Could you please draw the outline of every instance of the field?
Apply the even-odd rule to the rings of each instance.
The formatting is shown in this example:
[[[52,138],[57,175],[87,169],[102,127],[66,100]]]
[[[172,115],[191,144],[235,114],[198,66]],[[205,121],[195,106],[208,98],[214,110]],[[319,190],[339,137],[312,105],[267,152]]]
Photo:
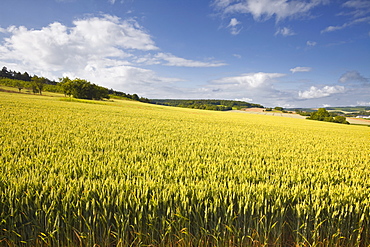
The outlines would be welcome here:
[[[198,110],[160,106],[120,100],[95,102],[91,105],[85,101],[67,101],[53,97],[0,92],[0,246],[370,246],[370,128],[299,119],[247,114]]]

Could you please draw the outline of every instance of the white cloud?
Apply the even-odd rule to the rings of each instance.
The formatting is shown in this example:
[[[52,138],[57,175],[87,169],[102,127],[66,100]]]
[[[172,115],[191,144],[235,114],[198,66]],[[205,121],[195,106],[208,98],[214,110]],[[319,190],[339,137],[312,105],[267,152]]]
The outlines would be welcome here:
[[[324,86],[324,87],[320,89],[320,88],[313,86],[311,86],[309,90],[303,91],[304,92],[299,91],[298,96],[299,94],[299,98],[304,99],[312,99],[326,97],[331,95],[345,92],[345,88],[343,86],[339,86],[335,85],[337,86]]]
[[[237,101],[252,102],[254,100],[251,98],[239,98],[241,99],[234,99]]]
[[[156,54],[148,54],[137,57],[134,60],[136,63],[141,64],[149,65],[160,64],[167,66],[188,67],[218,67],[227,65],[225,63],[217,62],[204,62],[186,59],[185,58],[181,58],[169,53],[158,53]]]
[[[330,32],[331,32],[347,28],[357,24],[364,23],[368,22],[366,23],[370,24],[370,16],[367,15],[370,13],[370,1],[366,0],[350,0],[342,4],[342,7],[349,9],[351,9],[351,11],[344,12],[337,14],[339,15],[346,16],[350,16],[352,20],[350,20],[346,22],[341,25],[331,26],[329,26],[321,31],[321,33]]]
[[[112,61],[124,59],[132,56],[124,50],[140,50],[145,51],[158,49],[149,35],[139,25],[135,20],[121,20],[116,17],[106,15],[100,18],[96,17],[74,21],[75,26],[70,28],[58,22],[53,23],[39,30],[29,30],[24,27],[9,27],[7,31],[11,33],[11,38],[6,38],[1,50],[0,58],[3,60],[12,60],[19,61],[30,69],[36,72],[41,71],[76,70],[85,68],[90,61],[95,61],[99,60]]]
[[[229,25],[227,26],[230,27],[234,27],[242,23],[240,22],[235,18],[232,18],[230,21]]]
[[[68,76],[72,78],[79,76],[88,80],[95,81],[99,81],[99,85],[119,90],[130,93],[136,93],[144,96],[149,95],[153,92],[153,88],[155,88],[157,92],[162,92],[166,91],[165,88],[175,82],[184,81],[178,78],[170,78],[162,77],[158,76],[155,72],[151,70],[134,67],[132,66],[120,65],[108,67],[104,67],[97,64],[95,68],[93,64],[92,66],[86,68],[82,71],[78,71],[79,74],[65,73],[64,76]]]
[[[308,72],[312,70],[312,68],[310,67],[296,67],[289,70],[293,73],[300,72]]]
[[[343,83],[352,82],[369,82],[369,79],[364,77],[357,71],[353,70],[354,71],[349,71],[345,73],[339,78],[339,82]]]
[[[231,77],[227,77],[211,81],[215,84],[234,85],[241,85],[253,88],[264,86],[265,84],[270,82],[276,78],[282,77],[286,75],[285,74],[275,73],[268,73],[260,72],[256,73],[253,73],[243,74],[239,76]]]
[[[317,42],[313,41],[308,41],[306,42],[307,46],[316,46],[317,44]]]
[[[357,101],[357,105],[362,106],[370,106],[370,102],[361,101]]]
[[[163,60],[167,62],[163,65],[169,66],[173,66],[190,67],[218,67],[226,65],[225,63],[215,62],[205,62],[190,60],[178,57],[173,55],[169,53],[157,53],[154,57],[154,61],[159,60]]]
[[[342,6],[344,7],[351,8],[354,10],[348,13],[340,13],[343,15],[351,15],[355,17],[355,18],[366,15],[366,14],[370,13],[370,2],[367,0],[352,0],[345,2]]]
[[[277,35],[281,35],[287,37],[285,36],[290,36],[295,35],[294,31],[286,27],[282,27],[284,28],[280,28],[276,31],[275,36]]]
[[[275,16],[276,20],[279,21],[289,17],[294,17],[298,16],[307,15],[310,10],[319,5],[327,2],[327,0],[312,0],[307,2],[299,1],[277,0],[243,0],[239,1],[233,0],[215,0],[213,3],[214,6],[223,13],[226,14],[238,13],[251,14],[255,20],[267,20]]]
[[[236,18],[232,18],[230,21],[229,25],[226,27],[230,28],[230,30],[231,34],[235,35],[239,34],[242,29],[242,27],[239,28],[236,26],[241,25],[241,21],[240,23]]]
[[[159,49],[155,45],[151,37],[134,19],[120,20],[119,17],[106,15],[102,18],[95,17],[88,19],[74,21],[75,26],[72,30],[71,34],[75,37],[83,40],[76,40],[90,43],[93,47],[95,45],[101,47],[106,45],[113,46],[117,46],[126,49],[144,50],[145,51]]]
[[[233,56],[240,59],[241,58],[243,57],[239,54],[233,54]]]
[[[178,78],[161,77],[151,70],[134,67],[140,65],[157,64],[172,66],[195,67],[218,67],[226,64],[209,60],[203,62],[185,59],[168,53],[158,52],[154,55],[150,54],[159,49],[148,32],[133,19],[123,20],[115,16],[105,15],[98,17],[91,17],[73,21],[73,26],[69,27],[57,22],[51,24],[38,30],[28,29],[22,26],[18,27],[12,26],[5,30],[11,35],[0,43],[0,63],[7,66],[13,70],[24,71],[57,80],[60,76],[67,76],[71,78],[80,77],[103,86],[130,93],[134,92],[146,95],[153,95],[153,91],[161,92],[166,96],[171,89],[176,91],[175,87],[170,88],[171,83],[182,81]]]

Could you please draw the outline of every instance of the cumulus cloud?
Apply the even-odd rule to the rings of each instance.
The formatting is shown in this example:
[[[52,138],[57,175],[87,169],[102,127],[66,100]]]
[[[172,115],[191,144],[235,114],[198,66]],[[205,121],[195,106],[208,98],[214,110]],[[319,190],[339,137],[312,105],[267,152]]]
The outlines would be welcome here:
[[[280,28],[276,31],[275,36],[277,35],[281,35],[287,37],[285,36],[290,36],[295,35],[294,31],[286,27],[282,27],[284,28]]]
[[[275,105],[279,102],[285,101],[292,98],[292,94],[277,90],[273,87],[278,83],[278,79],[287,75],[278,73],[271,73],[259,72],[257,73],[253,73],[243,74],[238,76],[226,77],[221,78],[210,81],[205,85],[192,91],[193,98],[209,98],[218,99],[216,98],[225,99],[232,99],[265,104],[268,102]]]
[[[293,73],[300,72],[308,72],[312,70],[312,68],[310,67],[296,67],[289,70]]]
[[[137,93],[152,92],[154,87],[158,92],[162,90],[167,91],[169,83],[181,81],[181,79],[161,77],[151,70],[135,67],[144,64],[159,64],[169,66],[196,67],[216,67],[225,65],[224,63],[211,61],[202,62],[178,57],[169,53],[157,52],[159,49],[148,32],[134,19],[121,19],[115,16],[104,15],[99,17],[90,17],[73,21],[73,25],[69,27],[58,22],[54,22],[47,26],[37,30],[13,26],[0,30],[8,33],[9,37],[4,39],[0,46],[0,63],[19,71],[24,71],[54,79],[64,76],[84,78],[100,85],[130,92],[130,88]]]
[[[235,25],[241,24],[236,18],[232,18],[230,21],[229,25],[227,26],[231,27],[229,26],[234,27],[237,26]]]
[[[214,0],[213,5],[220,11],[224,14],[242,13],[243,14],[251,14],[255,20],[262,21],[267,20],[273,17],[278,21],[282,20],[289,17],[295,17],[305,15],[307,15],[310,10],[317,6],[327,2],[326,0],[322,0],[300,1],[276,0]]]
[[[19,61],[31,68],[34,68],[40,71],[45,70],[50,71],[83,69],[90,62],[96,60],[104,60],[110,63],[132,56],[124,50],[140,50],[145,51],[158,49],[155,45],[149,34],[134,20],[121,20],[117,17],[107,15],[99,18],[97,17],[73,21],[74,27],[68,27],[58,22],[55,22],[39,30],[29,30],[24,27],[9,27],[8,30],[11,34],[10,38],[5,39],[1,55],[2,59]]]
[[[154,87],[157,92],[161,92],[165,94],[167,87],[173,83],[183,81],[182,79],[176,78],[170,78],[158,76],[154,71],[132,66],[122,65],[120,66],[100,67],[96,70],[93,66],[78,73],[82,72],[82,75],[70,74],[67,73],[63,76],[68,76],[72,78],[79,76],[88,80],[92,81],[97,80],[104,86],[108,87],[112,87],[117,90],[121,90],[125,92],[134,93],[141,95],[147,95],[152,93]]]
[[[239,76],[231,77],[226,77],[212,81],[212,83],[217,84],[224,84],[241,85],[249,87],[254,88],[260,87],[273,80],[273,79],[285,76],[285,74],[277,73],[269,73],[259,72],[257,73],[253,73],[243,74]]]
[[[337,85],[335,86],[325,86],[321,88],[315,87],[316,86],[311,86],[310,89],[302,92],[300,90],[298,94],[300,99],[312,99],[326,97],[331,95],[345,92],[345,88],[343,86],[339,86]]]
[[[339,82],[343,83],[352,82],[365,82],[363,83],[369,82],[369,79],[364,77],[357,71],[353,70],[354,71],[349,71],[345,73],[339,78]]]

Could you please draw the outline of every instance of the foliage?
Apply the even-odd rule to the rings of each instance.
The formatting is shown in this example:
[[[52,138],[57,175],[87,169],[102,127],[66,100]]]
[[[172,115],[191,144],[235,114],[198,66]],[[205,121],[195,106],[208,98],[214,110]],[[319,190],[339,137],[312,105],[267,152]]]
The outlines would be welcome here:
[[[274,109],[278,111],[283,111],[285,109],[282,107],[275,107]]]
[[[4,66],[0,72],[0,78],[5,78],[18,80],[23,81],[32,81],[32,77],[33,78],[36,76],[31,77],[27,72],[22,73],[6,69],[8,68]],[[45,84],[56,85],[57,83],[57,82],[50,80],[46,78],[43,78]]]
[[[6,78],[0,78],[0,85],[11,87],[18,88],[18,89],[21,88],[20,92],[23,88],[32,89],[31,82],[18,80]]]
[[[142,97],[140,97],[136,94],[131,95],[131,94],[126,93],[118,91],[116,91],[112,89],[111,89],[108,91],[112,98],[119,98],[130,99],[146,103],[149,103],[150,101],[149,99]]]
[[[45,91],[59,93],[63,93],[67,96],[72,96],[77,98],[86,99],[97,99],[110,98],[110,95],[131,99],[138,101],[149,103],[149,99],[143,97],[139,97],[136,93],[132,95],[110,89],[109,91],[108,89],[89,82],[85,80],[76,78],[77,79],[72,80],[67,77],[60,78],[60,82],[58,83],[50,80],[44,77],[40,77],[36,76],[30,77],[27,72],[22,73],[9,70],[4,66],[0,73],[0,85],[14,87],[18,88],[19,92],[25,88],[32,91],[33,93],[37,93],[42,94],[42,91]]]
[[[259,115],[205,111],[149,105],[133,101],[119,101],[96,104],[67,103],[54,98],[36,96],[25,94],[5,94],[0,92],[0,219],[0,242],[10,246],[369,246],[370,242],[370,144],[368,138],[368,128],[344,125],[330,125],[315,121],[287,118],[275,118]]]
[[[35,76],[31,78],[32,84],[31,83],[32,87],[34,93],[39,93],[41,95],[42,93],[43,88],[44,90],[44,86],[46,82],[46,78],[42,77]]]
[[[100,100],[104,98],[109,98],[108,91],[108,89],[89,82],[85,80],[77,78],[73,80],[71,80],[67,77],[65,78],[61,78],[60,81],[61,86],[65,95],[71,96],[71,95],[76,98],[83,99],[93,99]]]
[[[310,117],[306,118],[308,119],[322,121],[340,123],[345,124],[349,124],[349,122],[347,122],[345,117],[343,116],[336,116],[330,113],[324,108],[320,108],[315,112],[311,113]]]
[[[199,109],[210,110],[223,111],[235,109],[249,108],[254,107],[263,108],[263,106],[256,104],[246,102],[242,101],[224,100],[185,100],[165,99],[151,99],[150,103],[169,106],[173,106],[187,108]]]

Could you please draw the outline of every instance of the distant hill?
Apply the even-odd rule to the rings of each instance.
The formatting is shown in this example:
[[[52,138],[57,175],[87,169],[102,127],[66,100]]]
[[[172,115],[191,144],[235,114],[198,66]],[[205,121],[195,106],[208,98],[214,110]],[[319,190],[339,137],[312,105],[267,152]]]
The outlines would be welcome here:
[[[347,117],[355,117],[361,115],[370,115],[370,107],[368,106],[348,106],[344,107],[326,107],[325,109],[329,112],[337,115],[341,115]],[[314,108],[291,108],[286,110],[295,111],[298,113],[306,113],[308,114],[314,112],[318,109]]]
[[[189,108],[209,110],[223,111],[232,110],[239,110],[245,108],[265,108],[259,104],[250,103],[242,101],[224,100],[213,100],[208,99],[194,100],[167,99],[150,99],[149,103],[161,105],[178,107]]]

